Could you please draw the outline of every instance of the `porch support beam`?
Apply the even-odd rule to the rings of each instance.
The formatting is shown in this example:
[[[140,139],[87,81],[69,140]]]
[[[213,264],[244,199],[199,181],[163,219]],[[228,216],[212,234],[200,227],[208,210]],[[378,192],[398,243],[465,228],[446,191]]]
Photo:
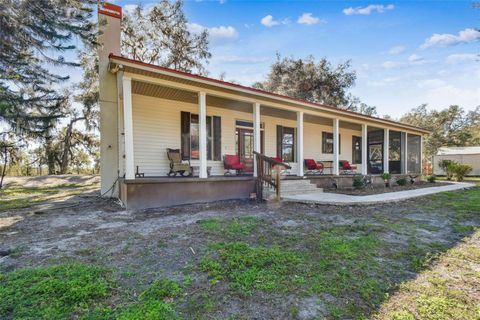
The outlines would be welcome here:
[[[199,169],[199,178],[208,178],[207,171],[207,141],[206,118],[206,92],[198,92],[198,103],[199,125],[199,158],[200,162]]]
[[[361,148],[362,154],[362,164],[361,171],[362,175],[367,175],[368,173],[368,156],[367,158],[368,150],[368,127],[366,124],[362,124],[362,144]]]
[[[383,165],[383,169],[384,173],[389,173],[389,130],[390,129],[386,128],[384,130],[384,141],[383,160],[384,160]]]
[[[132,79],[128,77],[123,77],[123,102],[124,124],[125,153],[125,179],[135,179],[134,162],[133,132],[133,124],[132,101]]]
[[[300,111],[298,112],[297,113],[297,165],[298,167],[297,176],[303,177],[304,175],[304,166],[303,161],[304,163],[303,154],[303,147],[304,141],[303,137],[304,133],[304,112]]]
[[[254,151],[261,153],[261,129],[260,122],[261,124],[260,109],[260,103],[256,102],[253,105],[253,116],[254,138]],[[254,177],[258,177],[257,168],[257,163],[256,156],[254,156]]]
[[[339,119],[337,119],[339,118],[333,119],[333,175],[339,175]]]

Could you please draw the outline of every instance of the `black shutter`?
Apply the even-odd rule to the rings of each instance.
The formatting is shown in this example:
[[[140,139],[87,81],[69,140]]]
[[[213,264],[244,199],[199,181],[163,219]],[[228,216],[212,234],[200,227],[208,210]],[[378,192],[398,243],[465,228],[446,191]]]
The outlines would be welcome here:
[[[190,158],[190,113],[188,112],[183,112],[182,110],[181,115],[181,151],[182,159],[185,160],[189,160]]]
[[[280,158],[284,158],[282,156],[282,150],[283,132],[283,128],[281,125],[277,125],[277,154],[276,156]]]
[[[221,117],[215,116],[213,116],[213,153],[214,151],[213,160],[216,161],[220,161],[222,160],[221,151]]]
[[[339,134],[338,137],[339,137],[339,141],[338,146],[339,144],[339,148],[338,152],[340,156],[341,152],[341,134]]]

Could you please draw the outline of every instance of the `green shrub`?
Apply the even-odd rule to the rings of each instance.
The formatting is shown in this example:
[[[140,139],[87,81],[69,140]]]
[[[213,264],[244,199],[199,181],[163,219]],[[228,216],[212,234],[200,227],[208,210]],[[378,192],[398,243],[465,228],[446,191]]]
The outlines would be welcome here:
[[[408,182],[406,178],[404,177],[400,177],[402,178],[398,178],[397,181],[396,181],[399,186],[405,186],[407,183]]]
[[[390,180],[391,178],[391,174],[389,173],[385,173],[381,174],[382,179],[385,180]]]
[[[447,180],[451,180],[453,176],[452,165],[455,164],[456,164],[456,162],[451,160],[441,160],[438,165],[445,173],[446,177]]]
[[[429,183],[435,183],[436,181],[436,176],[434,175],[429,175],[431,176],[427,176],[427,178],[426,178]]]
[[[463,181],[464,177],[473,170],[472,166],[464,164],[455,163],[451,163],[448,167],[451,172],[455,175],[456,181]]]
[[[358,176],[357,176],[353,178],[353,186],[355,189],[359,189],[363,187],[364,186],[364,182],[362,177]]]

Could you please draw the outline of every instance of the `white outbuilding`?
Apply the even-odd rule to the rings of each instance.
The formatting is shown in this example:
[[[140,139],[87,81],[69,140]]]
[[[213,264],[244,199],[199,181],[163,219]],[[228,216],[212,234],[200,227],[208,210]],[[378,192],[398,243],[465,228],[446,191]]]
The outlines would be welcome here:
[[[439,149],[437,153],[433,158],[433,170],[435,175],[445,175],[444,171],[439,167],[438,163],[443,160],[451,160],[462,164],[466,164],[471,165],[473,169],[469,176],[480,176],[480,146],[474,146],[470,147],[443,147]]]

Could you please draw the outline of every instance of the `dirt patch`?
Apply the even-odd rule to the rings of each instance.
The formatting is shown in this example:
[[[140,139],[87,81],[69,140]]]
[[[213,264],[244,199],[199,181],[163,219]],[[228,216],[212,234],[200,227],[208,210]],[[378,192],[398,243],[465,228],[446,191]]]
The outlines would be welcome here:
[[[51,176],[23,176],[19,177],[5,176],[4,182],[6,187],[13,186],[20,186],[29,188],[32,187],[36,187],[55,186],[67,184],[85,184],[83,185],[98,184],[100,181],[100,175],[53,175]]]
[[[251,201],[230,201],[137,211],[122,209],[116,201],[89,195],[76,195],[62,202],[43,204],[43,210],[28,208],[0,212],[0,250],[10,253],[0,259],[0,268],[9,271],[27,266],[47,265],[73,261],[106,266],[114,271],[122,289],[135,295],[160,276],[189,284],[176,307],[179,314],[185,318],[198,318],[283,319],[352,318],[370,315],[376,311],[387,293],[394,293],[399,284],[416,277],[427,260],[455,245],[469,233],[455,225],[478,227],[480,223],[480,214],[458,215],[457,209],[444,206],[440,209],[432,209],[440,200],[429,197],[404,201],[399,205],[382,204],[357,207],[344,207],[287,203],[258,203]],[[213,277],[205,266],[205,257],[216,259],[226,251],[214,249],[221,243],[235,245],[246,244],[256,258],[284,256],[295,268],[295,272],[284,277],[281,264],[272,272],[281,274],[273,280],[271,274],[260,274],[280,289],[268,290],[268,285],[252,281],[253,290],[246,292],[238,288],[235,278]],[[240,284],[250,279],[246,276],[260,270],[250,270],[246,261],[245,270],[237,271]],[[224,265],[245,258],[243,254],[224,261]],[[455,196],[474,191],[459,191]],[[330,255],[323,255],[324,250],[332,250]]]

